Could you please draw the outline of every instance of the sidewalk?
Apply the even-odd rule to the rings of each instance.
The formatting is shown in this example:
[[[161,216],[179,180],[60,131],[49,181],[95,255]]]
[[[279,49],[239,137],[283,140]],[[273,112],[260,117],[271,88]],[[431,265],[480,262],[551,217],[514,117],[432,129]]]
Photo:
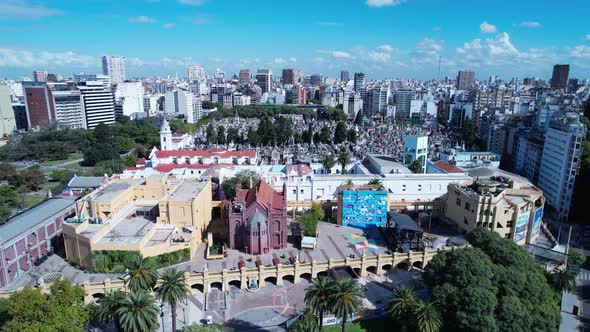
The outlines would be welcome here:
[[[564,332],[578,331],[580,327],[580,321],[578,317],[572,314],[574,305],[580,306],[577,295],[573,293],[569,293],[565,291],[562,292],[561,315],[561,321],[559,331]]]

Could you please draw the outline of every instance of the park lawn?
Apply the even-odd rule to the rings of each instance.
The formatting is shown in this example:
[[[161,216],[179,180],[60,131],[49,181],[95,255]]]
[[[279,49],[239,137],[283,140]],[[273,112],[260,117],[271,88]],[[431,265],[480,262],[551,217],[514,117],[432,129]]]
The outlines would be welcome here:
[[[24,208],[30,208],[44,201],[48,197],[41,195],[33,195],[28,194],[24,195],[24,203],[23,201]]]
[[[389,318],[377,318],[375,319],[361,320],[353,322],[347,323],[346,330],[348,332],[382,332],[397,331],[399,330],[396,324]],[[341,325],[337,324],[324,327],[322,332],[341,332]]]
[[[82,157],[84,156],[80,153],[72,153],[74,154],[70,154],[67,159],[59,160],[46,160],[43,164],[43,166],[53,166],[64,163],[80,159],[84,158]]]

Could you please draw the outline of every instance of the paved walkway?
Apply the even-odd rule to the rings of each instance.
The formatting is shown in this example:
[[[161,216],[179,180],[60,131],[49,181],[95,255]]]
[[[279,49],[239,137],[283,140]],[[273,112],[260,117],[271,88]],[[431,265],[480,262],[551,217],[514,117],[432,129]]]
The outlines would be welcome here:
[[[569,331],[590,331],[590,270],[581,269],[577,279],[577,287],[573,293],[566,292],[562,292],[561,315],[562,319],[559,330],[564,332]],[[576,305],[579,309],[578,316],[573,315],[573,309]]]

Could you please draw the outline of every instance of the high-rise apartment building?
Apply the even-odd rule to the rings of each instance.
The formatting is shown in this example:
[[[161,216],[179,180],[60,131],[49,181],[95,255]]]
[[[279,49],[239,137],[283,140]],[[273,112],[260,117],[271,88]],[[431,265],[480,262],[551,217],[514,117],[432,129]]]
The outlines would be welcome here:
[[[0,137],[6,136],[12,134],[16,128],[15,115],[12,106],[11,94],[11,90],[9,86],[0,85]]]
[[[85,127],[88,129],[94,129],[99,123],[110,124],[115,124],[115,108],[114,95],[110,90],[105,88],[103,82],[95,81],[85,81],[87,82],[82,82],[78,85],[81,95],[82,108],[85,121]]]
[[[46,82],[48,79],[48,72],[43,70],[38,70],[33,72],[34,81],[37,82]]]
[[[395,100],[396,110],[395,117],[398,119],[406,119],[410,117],[410,111],[411,101],[413,98],[414,94],[413,90],[409,89],[400,89],[395,92],[394,98]]]
[[[343,106],[343,110],[346,115],[347,115],[348,119],[354,120],[356,118],[357,114],[362,108],[362,101],[359,93],[352,93],[349,95],[345,96]]]
[[[256,80],[257,84],[261,89],[263,94],[269,92],[272,88],[272,71],[269,69],[258,69],[257,71]]]
[[[177,116],[181,116],[185,118],[188,123],[195,123],[198,116],[195,115],[193,101],[193,95],[185,90],[176,89],[165,94],[165,112]]]
[[[26,109],[28,128],[32,129],[41,128],[48,128],[56,125],[56,119],[54,103],[52,92],[48,85],[43,82],[22,82],[24,101]]]
[[[360,72],[354,74],[354,91],[357,92],[361,92],[362,88],[363,89],[365,77],[365,74]]]
[[[239,81],[238,81],[240,85],[250,83],[251,79],[251,71],[248,69],[241,69],[239,72]]]
[[[348,82],[349,80],[349,72],[346,70],[342,70],[340,74],[340,80],[343,82]]]
[[[196,80],[202,80],[206,78],[206,75],[203,67],[199,65],[188,65],[187,68],[187,78],[189,82],[192,82]]]
[[[558,218],[563,221],[567,220],[570,209],[575,180],[581,161],[581,155],[583,148],[583,140],[585,136],[585,126],[579,122],[579,114],[567,116],[563,121],[553,121],[546,133],[541,162],[541,166],[539,172],[538,185],[545,195],[548,204],[552,206],[556,212]]]
[[[459,90],[466,90],[474,87],[475,85],[474,72],[472,71],[459,71],[457,76],[456,87]]]
[[[301,83],[302,78],[302,74],[301,70],[295,69],[283,69],[282,72],[282,80],[283,84],[296,84]]]
[[[377,87],[368,90],[366,94],[366,107],[363,107],[363,115],[368,116],[374,116],[378,114],[385,116],[387,111],[388,88],[383,87]]]
[[[569,65],[565,64],[561,65],[562,64],[558,64],[554,65],[553,70],[551,81],[551,89],[566,89],[568,84],[569,70]]]
[[[144,89],[141,82],[123,82],[118,84],[115,93],[115,97],[117,114],[128,116],[134,118],[142,117],[144,114],[144,100],[143,102]]]
[[[117,84],[126,80],[126,74],[124,56],[102,56],[103,74],[110,76],[110,80],[112,84]]]
[[[323,76],[320,74],[312,74],[310,78],[311,84],[311,85],[315,86],[319,86],[322,84],[323,80]]]

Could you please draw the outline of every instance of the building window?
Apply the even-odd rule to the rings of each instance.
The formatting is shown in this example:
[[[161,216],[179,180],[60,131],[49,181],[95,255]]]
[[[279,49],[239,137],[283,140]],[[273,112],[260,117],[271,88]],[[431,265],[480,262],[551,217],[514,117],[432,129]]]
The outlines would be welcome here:
[[[418,187],[418,191],[422,191],[422,185],[419,184]]]
[[[456,201],[457,206],[461,206],[461,199],[459,198],[457,198]]]
[[[406,185],[402,185],[402,191],[405,192],[406,190]]]
[[[465,202],[465,209],[469,211],[470,209],[470,204],[467,202]]]
[[[297,192],[296,189],[293,189],[292,192],[294,194],[298,193]]]

